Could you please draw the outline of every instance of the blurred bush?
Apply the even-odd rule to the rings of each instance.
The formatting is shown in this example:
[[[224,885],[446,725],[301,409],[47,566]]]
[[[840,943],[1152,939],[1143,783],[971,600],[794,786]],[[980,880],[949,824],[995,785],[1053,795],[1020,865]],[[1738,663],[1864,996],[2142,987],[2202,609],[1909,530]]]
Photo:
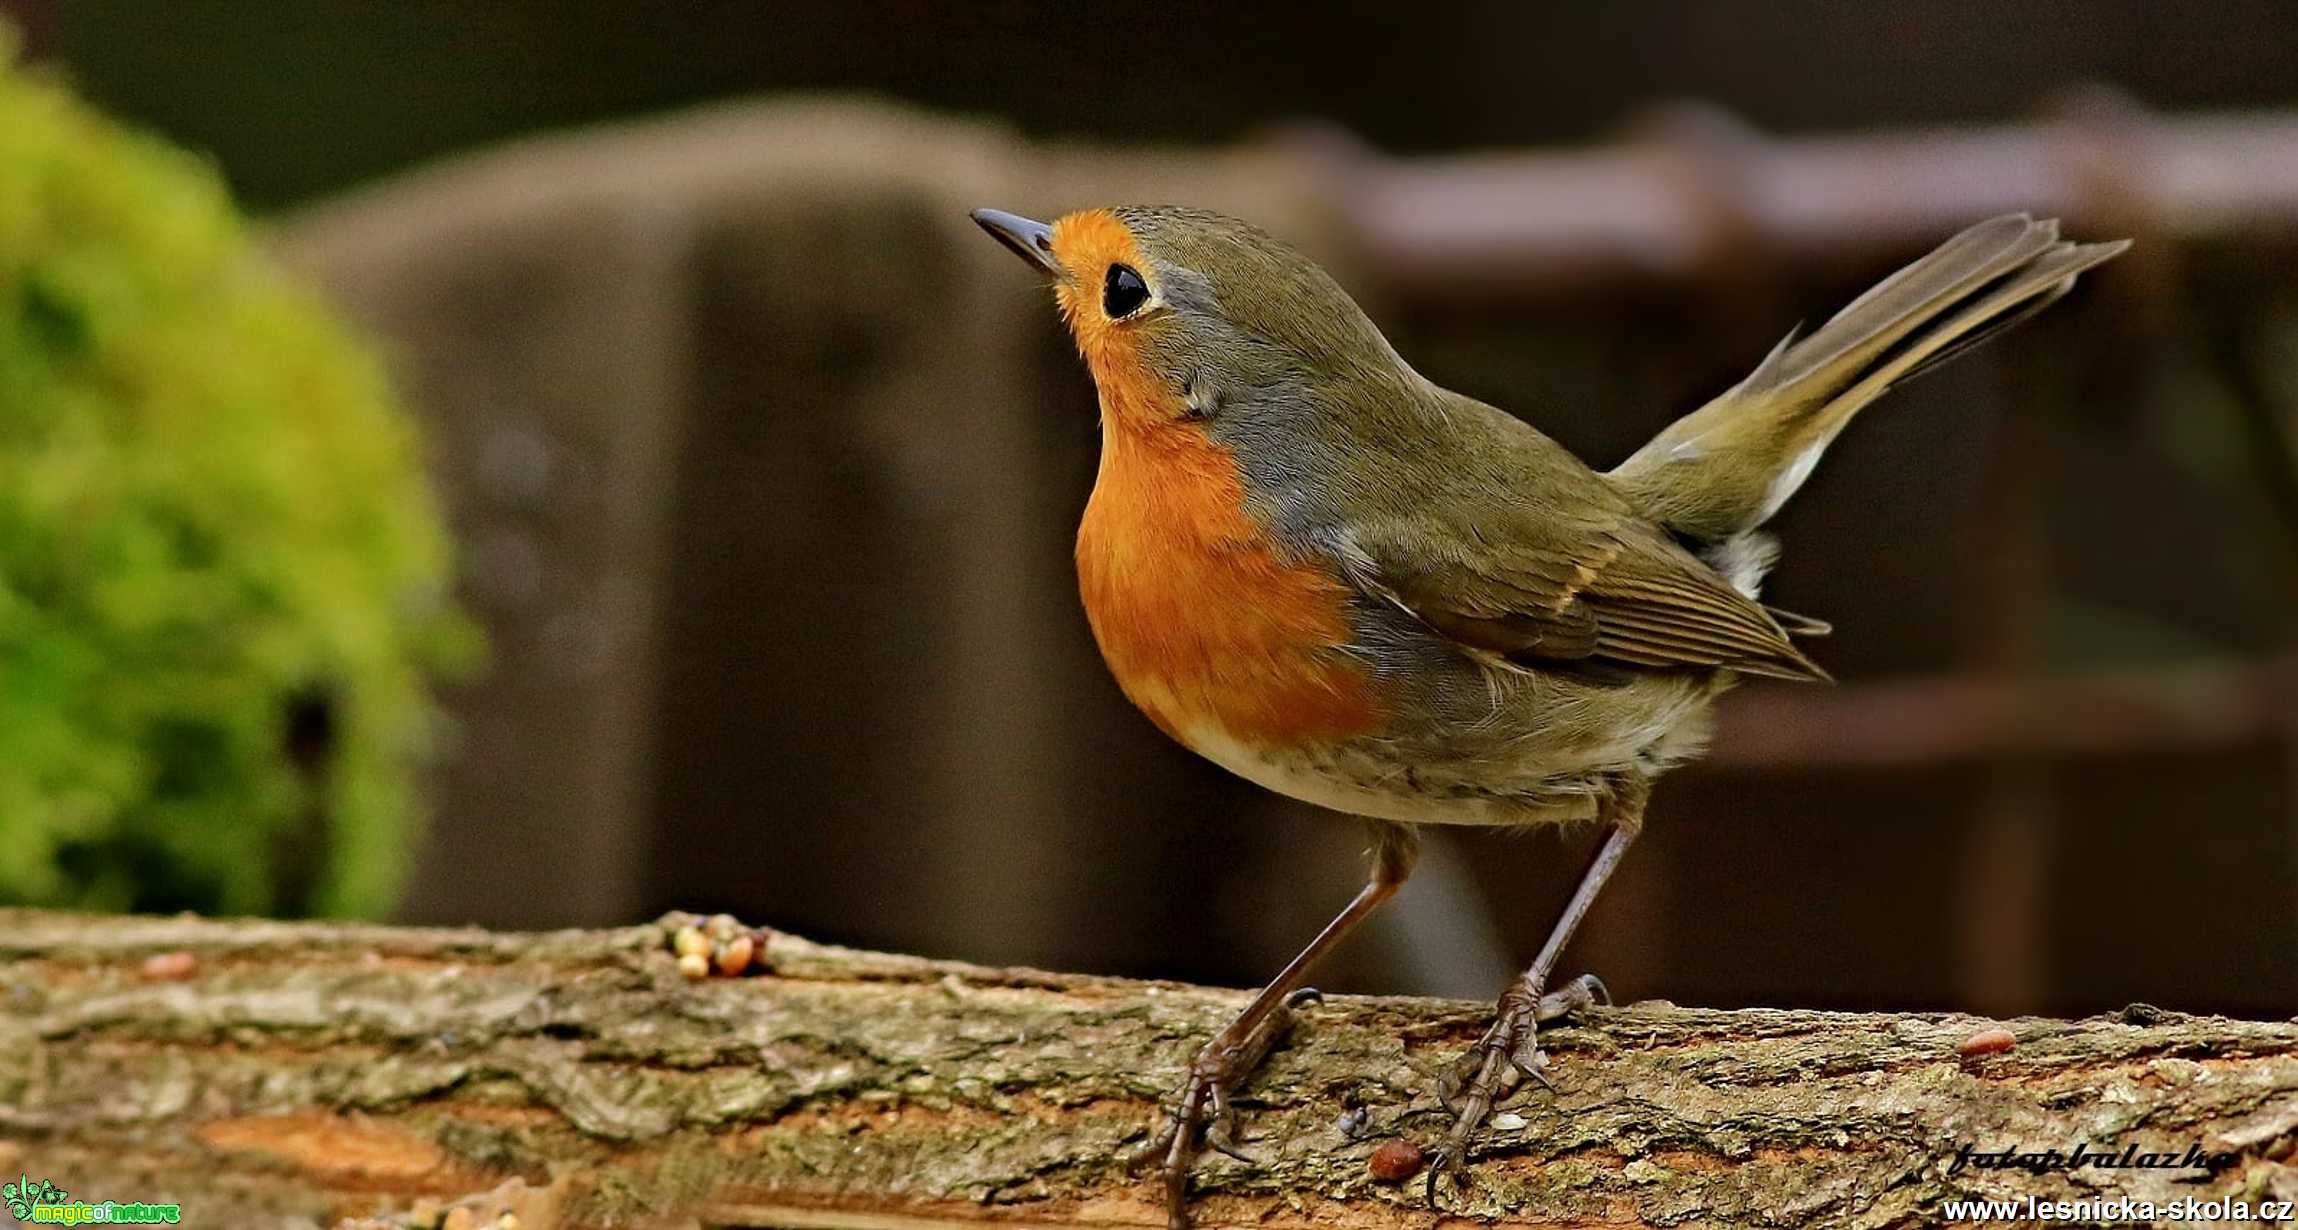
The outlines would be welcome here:
[[[0,26],[0,901],[102,908],[373,914],[389,907],[408,860],[417,811],[416,772],[435,731],[424,675],[473,657],[475,638],[447,600],[448,550],[410,420],[394,405],[378,363],[307,292],[287,282],[256,250],[213,169],[191,156],[106,122],[41,75],[18,68]]]

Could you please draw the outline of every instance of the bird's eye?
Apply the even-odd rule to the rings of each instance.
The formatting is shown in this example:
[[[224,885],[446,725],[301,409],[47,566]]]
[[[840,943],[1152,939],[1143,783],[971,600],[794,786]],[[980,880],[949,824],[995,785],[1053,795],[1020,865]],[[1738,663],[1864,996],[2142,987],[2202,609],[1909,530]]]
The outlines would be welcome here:
[[[1112,319],[1121,319],[1138,310],[1148,299],[1149,292],[1145,282],[1138,272],[1123,264],[1112,264],[1107,271],[1104,290],[1104,311]]]

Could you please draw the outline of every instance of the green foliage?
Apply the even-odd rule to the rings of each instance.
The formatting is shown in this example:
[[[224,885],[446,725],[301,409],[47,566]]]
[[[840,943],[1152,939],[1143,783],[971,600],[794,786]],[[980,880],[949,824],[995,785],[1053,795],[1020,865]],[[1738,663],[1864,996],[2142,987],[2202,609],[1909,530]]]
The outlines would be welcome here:
[[[103,908],[376,913],[388,907],[406,866],[416,815],[415,774],[438,723],[423,678],[470,656],[475,638],[447,602],[448,554],[411,421],[395,406],[378,365],[316,301],[262,260],[214,171],[196,158],[102,120],[41,75],[18,69],[0,27],[0,901]]]

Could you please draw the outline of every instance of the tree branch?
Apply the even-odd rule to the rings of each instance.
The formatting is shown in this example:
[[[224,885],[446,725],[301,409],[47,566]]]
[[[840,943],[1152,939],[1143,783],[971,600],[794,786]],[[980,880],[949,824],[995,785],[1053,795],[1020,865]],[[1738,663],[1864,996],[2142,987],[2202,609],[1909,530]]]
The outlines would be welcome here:
[[[1238,992],[967,965],[839,949],[776,934],[764,949],[770,973],[693,983],[679,976],[666,925],[549,934],[0,912],[0,1171],[54,1180],[76,1198],[181,1202],[186,1224],[299,1225],[484,1190],[513,1175],[544,1189],[559,1225],[888,1226],[963,1221],[1160,1226],[1154,1183],[1120,1167],[1192,1050],[1242,1004]],[[1965,1058],[1958,1045],[1994,1023],[1963,1016],[1692,1010],[1652,1003],[1602,1011],[1546,1034],[1555,1088],[1512,1105],[1448,1208],[1516,1224],[1932,1225],[1947,1198],[2298,1198],[2298,1025],[2192,1017],[2136,1006],[2110,1018],[2010,1021],[2015,1049]],[[1482,1030],[1484,1004],[1342,997],[1307,1009],[1243,1100],[1243,1136],[1265,1165],[1212,1157],[1196,1179],[1202,1223],[1348,1227],[1422,1220],[1420,1185],[1375,1182],[1366,1159],[1385,1140],[1438,1138],[1437,1073]],[[2088,1167],[2071,1174],[1952,1166],[1960,1150],[2070,1150],[2079,1142],[2094,1152],[2232,1153],[2223,1171]]]

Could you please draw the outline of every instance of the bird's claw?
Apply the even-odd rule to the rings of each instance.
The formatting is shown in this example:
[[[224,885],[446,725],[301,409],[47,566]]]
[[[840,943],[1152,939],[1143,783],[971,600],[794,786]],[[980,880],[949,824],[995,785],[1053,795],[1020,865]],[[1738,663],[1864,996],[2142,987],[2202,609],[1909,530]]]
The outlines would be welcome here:
[[[1203,1137],[1205,1146],[1238,1161],[1257,1166],[1265,1164],[1266,1159],[1243,1148],[1235,1139],[1236,1117],[1233,1105],[1225,1093],[1216,1090],[1213,1095],[1214,1110]]]
[[[1593,975],[1582,975],[1554,991],[1536,995],[1514,990],[1503,996],[1493,1026],[1439,1078],[1439,1101],[1456,1116],[1454,1125],[1430,1159],[1427,1186],[1429,1203],[1435,1206],[1440,1175],[1463,1183],[1468,1142],[1487,1115],[1529,1080],[1552,1092],[1555,1086],[1546,1073],[1547,1055],[1538,1044],[1538,1026],[1596,1004],[1610,1004],[1609,990]]]
[[[1547,1011],[1550,1000],[1558,1005],[1552,1015],[1544,1015],[1542,1019],[1554,1019],[1589,1005],[1612,1006],[1614,1001],[1607,985],[1594,973],[1581,975],[1543,1000],[1543,1013]]]
[[[1526,1074],[1535,1074],[1516,1061],[1514,1048],[1497,1042],[1488,1031],[1487,1036],[1461,1056],[1439,1079],[1439,1098],[1442,1105],[1457,1116],[1465,1113],[1465,1107],[1472,1099],[1483,1098],[1487,1104],[1475,1114],[1478,1119],[1493,1106],[1501,1104],[1519,1087]],[[1495,1058],[1505,1060],[1488,1076],[1488,1069]]]
[[[1426,1201],[1432,1210],[1439,1208],[1438,1192],[1440,1180],[1449,1179],[1457,1186],[1465,1183],[1465,1159],[1463,1153],[1447,1145],[1439,1147],[1427,1160]]]
[[[1176,1105],[1162,1114],[1161,1124],[1148,1139],[1123,1160],[1128,1173],[1137,1173],[1154,1164],[1161,1170],[1171,1230],[1187,1230],[1186,1188],[1191,1167],[1203,1150],[1210,1149],[1250,1165],[1262,1165],[1267,1160],[1243,1148],[1237,1141],[1233,1089],[1255,1070],[1290,1026],[1292,1009],[1323,1000],[1321,993],[1310,987],[1295,991],[1240,1044],[1226,1045],[1217,1037],[1192,1059]]]
[[[1545,1071],[1548,1060],[1547,1052],[1535,1045],[1530,1047],[1528,1052],[1522,1048],[1510,1053],[1510,1063],[1519,1083],[1525,1079],[1536,1082],[1545,1090],[1553,1092],[1555,1087]]]
[[[1235,1105],[1214,1074],[1193,1071],[1178,1106],[1160,1111],[1161,1125],[1151,1137],[1126,1154],[1122,1164],[1129,1173],[1138,1173],[1153,1163],[1170,1159],[1176,1139],[1186,1130],[1191,1140],[1181,1148],[1183,1156],[1193,1158],[1201,1146],[1246,1163],[1263,1164],[1265,1159],[1246,1150],[1237,1140]],[[1184,1124],[1182,1107],[1199,1106],[1192,1123]]]
[[[1192,1064],[1178,1104],[1162,1116],[1162,1124],[1147,1141],[1124,1160],[1128,1173],[1139,1173],[1154,1164],[1161,1174],[1171,1230],[1187,1230],[1186,1188],[1192,1165],[1206,1148],[1253,1165],[1263,1160],[1242,1149],[1235,1141],[1235,1111],[1225,1086],[1235,1078],[1224,1070],[1223,1056],[1202,1054]]]
[[[1136,1175],[1158,1161],[1169,1151],[1179,1127],[1177,1114],[1160,1108],[1158,1125],[1149,1138],[1123,1154],[1121,1164],[1127,1174]]]

